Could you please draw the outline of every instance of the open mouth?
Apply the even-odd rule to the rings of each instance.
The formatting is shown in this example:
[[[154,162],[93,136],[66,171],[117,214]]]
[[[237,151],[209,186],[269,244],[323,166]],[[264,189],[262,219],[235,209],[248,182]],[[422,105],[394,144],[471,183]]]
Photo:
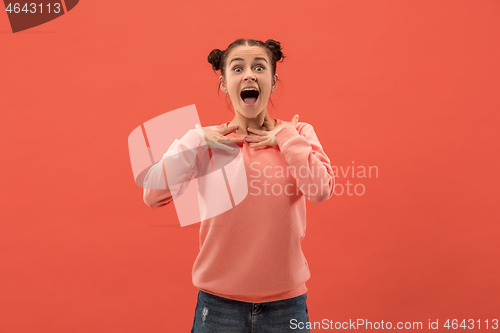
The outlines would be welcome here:
[[[258,90],[252,90],[254,89],[250,90],[245,90],[241,91],[240,95],[243,101],[247,106],[251,106],[255,104],[260,94]]]

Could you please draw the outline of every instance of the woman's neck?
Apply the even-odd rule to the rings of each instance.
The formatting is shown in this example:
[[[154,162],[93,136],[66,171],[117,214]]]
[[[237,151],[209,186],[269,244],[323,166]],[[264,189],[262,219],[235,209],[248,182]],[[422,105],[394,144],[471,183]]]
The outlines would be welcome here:
[[[268,116],[267,111],[262,112],[254,118],[247,118],[238,113],[236,113],[232,121],[228,122],[228,127],[236,125],[240,126],[234,133],[246,135],[255,135],[255,133],[248,132],[247,129],[248,127],[261,130],[265,129],[264,125],[264,121],[267,119],[272,122],[273,126],[275,124],[275,120]]]

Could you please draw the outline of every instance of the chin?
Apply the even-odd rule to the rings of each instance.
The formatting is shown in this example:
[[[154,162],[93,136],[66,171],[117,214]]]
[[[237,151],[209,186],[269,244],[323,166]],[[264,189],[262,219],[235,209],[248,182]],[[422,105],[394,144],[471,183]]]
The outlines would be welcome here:
[[[254,110],[248,110],[249,109],[244,106],[241,108],[241,111],[239,113],[243,116],[249,119],[251,119],[255,118],[264,111],[264,108],[260,108],[257,106],[254,107]]]
[[[251,119],[256,117],[264,111],[265,111],[265,104],[259,103],[252,107],[249,107],[245,106],[245,104],[241,102],[239,105],[240,109],[239,113],[247,118]]]

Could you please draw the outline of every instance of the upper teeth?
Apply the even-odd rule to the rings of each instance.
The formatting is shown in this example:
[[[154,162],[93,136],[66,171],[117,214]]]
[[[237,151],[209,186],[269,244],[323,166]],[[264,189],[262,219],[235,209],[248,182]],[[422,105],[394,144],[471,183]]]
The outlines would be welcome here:
[[[256,88],[252,87],[247,87],[249,88],[245,88],[241,91],[251,90],[255,90],[258,91]]]

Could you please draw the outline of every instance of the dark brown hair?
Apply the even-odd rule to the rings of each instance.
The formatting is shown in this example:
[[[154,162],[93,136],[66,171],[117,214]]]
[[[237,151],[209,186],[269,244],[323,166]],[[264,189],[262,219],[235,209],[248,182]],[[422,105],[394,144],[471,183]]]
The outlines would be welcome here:
[[[249,39],[237,39],[228,46],[226,50],[223,51],[219,49],[213,49],[208,56],[207,60],[212,66],[214,72],[220,70],[223,77],[225,77],[226,69],[226,60],[227,56],[234,47],[242,45],[253,46],[257,46],[261,47],[265,49],[268,55],[271,60],[271,64],[272,76],[274,76],[276,72],[276,62],[281,60],[285,58],[281,50],[281,46],[280,42],[270,39],[265,42],[259,40]],[[220,83],[219,82],[218,93],[220,88]]]

